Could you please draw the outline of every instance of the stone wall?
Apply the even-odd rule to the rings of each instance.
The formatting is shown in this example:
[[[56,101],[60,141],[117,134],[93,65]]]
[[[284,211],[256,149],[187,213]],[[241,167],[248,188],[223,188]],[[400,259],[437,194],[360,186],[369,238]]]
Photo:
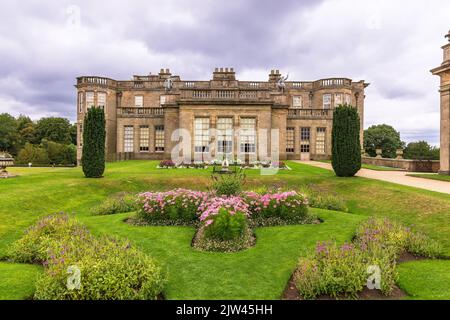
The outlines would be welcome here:
[[[362,163],[365,164],[380,166],[396,168],[402,169],[409,172],[432,172],[437,173],[439,170],[439,160],[421,160],[401,159],[379,158],[372,157],[368,157],[362,156]]]

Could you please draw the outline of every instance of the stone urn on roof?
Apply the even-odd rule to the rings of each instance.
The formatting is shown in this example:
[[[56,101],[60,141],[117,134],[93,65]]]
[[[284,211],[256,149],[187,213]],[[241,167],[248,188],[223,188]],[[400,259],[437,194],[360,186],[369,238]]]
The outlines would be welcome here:
[[[12,176],[7,172],[6,168],[9,166],[15,165],[14,164],[14,159],[9,153],[0,151],[0,178],[7,178]]]

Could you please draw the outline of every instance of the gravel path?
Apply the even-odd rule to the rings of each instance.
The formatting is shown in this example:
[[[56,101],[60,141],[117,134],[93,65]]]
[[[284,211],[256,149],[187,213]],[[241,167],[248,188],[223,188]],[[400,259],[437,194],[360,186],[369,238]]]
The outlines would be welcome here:
[[[450,194],[450,182],[428,179],[416,177],[407,176],[407,174],[412,174],[415,172],[395,171],[379,171],[367,169],[362,168],[356,175],[356,176],[385,181],[418,188],[444,193]],[[331,164],[322,162],[314,161],[297,161],[297,162],[322,168],[326,169],[333,170]]]

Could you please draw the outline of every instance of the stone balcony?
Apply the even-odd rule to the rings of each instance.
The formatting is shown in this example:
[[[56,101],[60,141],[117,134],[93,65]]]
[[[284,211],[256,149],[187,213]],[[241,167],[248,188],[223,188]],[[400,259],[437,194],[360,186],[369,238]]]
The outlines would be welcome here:
[[[331,109],[289,109],[288,112],[288,119],[332,119],[333,114],[333,110]]]
[[[156,118],[163,117],[164,115],[164,109],[159,107],[119,107],[121,108],[117,108],[117,117],[122,118],[131,117],[131,118],[135,117],[144,118]]]

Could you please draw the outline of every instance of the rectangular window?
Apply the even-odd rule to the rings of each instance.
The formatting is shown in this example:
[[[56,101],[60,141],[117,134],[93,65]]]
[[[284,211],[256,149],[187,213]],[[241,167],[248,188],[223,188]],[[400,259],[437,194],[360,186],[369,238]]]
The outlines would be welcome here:
[[[79,132],[80,136],[78,137],[80,137],[79,142],[80,142],[79,146],[81,147],[83,144],[83,123],[79,123]]]
[[[326,134],[326,128],[317,128],[316,143],[316,154],[325,154],[325,150]]]
[[[210,131],[209,128],[209,118],[195,118],[194,123],[194,151],[197,153],[205,153],[209,152]]]
[[[162,95],[160,97],[160,105],[161,107],[164,103],[165,105],[166,100],[166,96]]]
[[[302,108],[302,96],[293,96],[293,102],[292,104],[293,108]]]
[[[349,105],[353,104],[352,103],[351,99],[351,95],[349,94],[345,94],[345,103]]]
[[[138,108],[142,108],[143,106],[143,96],[135,96],[135,107]]]
[[[334,106],[336,107],[344,103],[343,94],[341,93],[336,93],[335,96]]]
[[[309,153],[310,151],[310,128],[308,127],[303,127],[301,128],[300,141],[300,152],[303,153]]]
[[[289,153],[294,153],[294,130],[296,130],[292,127],[288,127],[287,129],[286,127],[286,152]]]
[[[331,107],[331,94],[323,94],[323,109],[330,109]]]
[[[92,107],[93,105],[94,107],[94,92],[92,91],[87,91],[86,94],[86,110]]]
[[[240,153],[256,153],[256,118],[241,118],[240,125]]]
[[[218,148],[217,146],[218,153],[229,154],[233,153],[232,152],[233,123],[233,119],[231,118],[218,118],[217,127],[217,136]]]
[[[142,152],[148,152],[149,150],[149,133],[150,135],[149,126],[147,125],[143,125],[141,126],[140,127],[140,140],[139,151]]]
[[[83,93],[81,92],[79,93],[78,94],[78,99],[79,113],[82,113],[83,111]]]
[[[164,126],[162,125],[156,125],[155,128],[155,152],[163,152],[164,150],[164,144],[165,140],[164,135]]]
[[[134,150],[134,144],[133,146],[134,138],[134,127],[132,126],[124,126],[124,152],[133,152]]]
[[[99,92],[97,95],[97,106],[102,108],[103,109],[107,108],[106,107],[106,93],[102,92]]]

